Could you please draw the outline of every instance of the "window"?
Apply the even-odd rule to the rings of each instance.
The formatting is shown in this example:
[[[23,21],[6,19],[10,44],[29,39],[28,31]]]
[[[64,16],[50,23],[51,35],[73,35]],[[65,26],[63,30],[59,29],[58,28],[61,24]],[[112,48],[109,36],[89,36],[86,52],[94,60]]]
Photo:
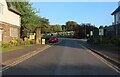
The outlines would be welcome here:
[[[18,37],[18,29],[16,28],[11,27],[10,30],[10,36],[13,37]]]
[[[3,4],[0,4],[0,14],[3,14]]]

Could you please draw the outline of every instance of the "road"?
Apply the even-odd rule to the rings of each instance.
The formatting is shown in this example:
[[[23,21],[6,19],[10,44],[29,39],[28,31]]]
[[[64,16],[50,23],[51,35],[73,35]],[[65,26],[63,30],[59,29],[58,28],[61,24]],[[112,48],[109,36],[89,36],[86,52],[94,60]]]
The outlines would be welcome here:
[[[82,46],[79,40],[67,39],[62,39],[62,42],[59,43],[47,49],[31,58],[20,63],[4,71],[3,70],[3,75],[118,75],[118,73],[113,69],[107,65],[105,63],[95,56]]]

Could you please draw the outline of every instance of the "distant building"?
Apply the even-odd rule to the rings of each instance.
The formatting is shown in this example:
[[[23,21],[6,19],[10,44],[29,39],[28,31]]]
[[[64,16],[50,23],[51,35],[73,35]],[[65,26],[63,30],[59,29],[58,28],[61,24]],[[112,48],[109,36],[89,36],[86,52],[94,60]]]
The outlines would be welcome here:
[[[114,22],[112,24],[114,28],[116,36],[120,35],[120,2],[118,2],[118,7],[111,15],[115,16],[114,17]]]
[[[10,41],[11,38],[15,38],[19,37],[20,33],[20,23],[21,25],[20,21],[21,23],[20,18],[20,14],[16,9],[10,2],[6,2],[6,0],[0,0],[0,42],[6,42],[6,43]]]
[[[114,20],[113,24],[117,24],[120,23],[120,1],[118,4],[118,8],[111,14],[114,16]]]

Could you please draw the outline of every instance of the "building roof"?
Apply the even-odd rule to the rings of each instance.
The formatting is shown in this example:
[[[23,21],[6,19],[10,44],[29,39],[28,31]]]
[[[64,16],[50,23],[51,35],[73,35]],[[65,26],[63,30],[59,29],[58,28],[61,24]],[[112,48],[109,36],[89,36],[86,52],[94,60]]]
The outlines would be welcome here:
[[[120,11],[120,6],[111,14],[112,15],[113,15],[118,12]]]
[[[10,2],[7,2],[8,10],[9,10],[19,15],[21,15],[21,13],[14,7],[16,6],[12,6],[14,5]]]

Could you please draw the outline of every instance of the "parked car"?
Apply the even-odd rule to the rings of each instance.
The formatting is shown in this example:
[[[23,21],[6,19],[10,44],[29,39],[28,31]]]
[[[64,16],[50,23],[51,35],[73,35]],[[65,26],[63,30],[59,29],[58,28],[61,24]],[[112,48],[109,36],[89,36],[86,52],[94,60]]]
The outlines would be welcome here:
[[[49,40],[49,42],[53,43],[58,42],[58,38],[55,36],[51,36]]]

